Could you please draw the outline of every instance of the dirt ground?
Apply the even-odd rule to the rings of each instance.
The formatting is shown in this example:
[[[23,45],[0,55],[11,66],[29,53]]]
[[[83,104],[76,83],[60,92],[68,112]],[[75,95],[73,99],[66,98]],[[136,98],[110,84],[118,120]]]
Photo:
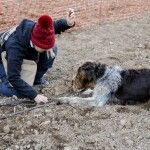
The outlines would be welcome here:
[[[108,105],[102,108],[95,108],[89,109],[76,106],[60,105],[56,105],[54,101],[51,103],[44,107],[33,110],[22,114],[15,117],[11,117],[0,122],[0,149],[15,150],[71,150],[148,150],[150,147],[150,110],[149,112],[150,105],[146,104],[137,106],[130,106]],[[141,17],[130,18],[130,19],[102,25],[96,25],[76,31],[69,31],[57,37],[57,40],[59,48],[58,56],[52,69],[46,74],[45,78],[49,80],[50,84],[48,87],[37,87],[38,90],[50,98],[55,96],[66,95],[70,92],[71,82],[72,77],[78,67],[84,62],[89,60],[94,61],[98,61],[112,65],[117,64],[127,68],[140,68],[144,67],[149,68],[150,64],[150,13],[146,13]],[[22,106],[18,106],[14,108],[1,108],[0,110],[1,116],[7,113],[12,113],[28,109],[30,109]],[[6,98],[1,98],[2,100]]]
[[[79,28],[83,26],[89,26],[89,24],[95,24],[117,20],[124,18],[128,18],[130,16],[140,15],[147,11],[150,11],[150,1],[148,0],[54,0],[42,0],[44,1],[38,0],[26,0],[28,1],[22,0],[0,0],[0,30],[5,29],[19,23],[21,20],[25,18],[37,20],[40,15],[43,14],[47,13],[53,17],[53,19],[56,19],[61,17],[65,17],[68,10],[68,8],[74,8],[76,16],[76,30],[78,26]]]

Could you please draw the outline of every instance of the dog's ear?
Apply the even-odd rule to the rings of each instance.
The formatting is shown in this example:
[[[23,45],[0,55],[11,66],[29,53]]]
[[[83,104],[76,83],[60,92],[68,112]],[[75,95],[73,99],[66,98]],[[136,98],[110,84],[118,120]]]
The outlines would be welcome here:
[[[96,63],[92,62],[88,62],[86,63],[85,64],[85,65],[83,69],[85,73],[85,80],[89,81],[87,82],[92,82],[96,80],[95,69]]]
[[[94,73],[95,71],[96,78],[99,78],[103,76],[105,72],[106,68],[106,65],[105,64],[97,63],[99,64],[95,64],[95,68]]]

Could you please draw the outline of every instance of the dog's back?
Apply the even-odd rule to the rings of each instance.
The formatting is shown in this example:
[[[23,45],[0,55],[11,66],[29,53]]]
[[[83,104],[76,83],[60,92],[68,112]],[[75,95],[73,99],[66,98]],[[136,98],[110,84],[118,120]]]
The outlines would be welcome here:
[[[150,69],[138,69],[140,70],[128,69],[130,70],[126,70],[121,73],[122,79],[122,84],[119,88],[115,94],[116,97],[121,100],[121,104],[135,104],[140,102],[141,103],[149,100],[150,98]]]

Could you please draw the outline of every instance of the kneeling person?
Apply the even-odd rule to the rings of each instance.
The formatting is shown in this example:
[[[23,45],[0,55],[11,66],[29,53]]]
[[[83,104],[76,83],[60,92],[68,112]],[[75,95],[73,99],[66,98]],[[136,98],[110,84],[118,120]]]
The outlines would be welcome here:
[[[52,67],[54,61],[57,54],[57,47],[55,43],[55,34],[60,34],[66,30],[74,26],[75,25],[74,18],[74,13],[71,13],[67,19],[61,19],[54,21],[52,19],[49,15],[43,15],[39,18],[37,23],[31,20],[25,19],[16,27],[12,28],[5,32],[0,34],[0,45],[1,43],[0,50],[1,55],[0,58],[0,96],[11,96],[15,95],[20,98],[29,98],[36,101],[38,103],[42,103],[40,102],[47,103],[47,97],[43,95],[39,94],[33,89],[32,85],[39,84],[48,84],[48,82],[43,79],[43,75],[47,72],[48,69]]]

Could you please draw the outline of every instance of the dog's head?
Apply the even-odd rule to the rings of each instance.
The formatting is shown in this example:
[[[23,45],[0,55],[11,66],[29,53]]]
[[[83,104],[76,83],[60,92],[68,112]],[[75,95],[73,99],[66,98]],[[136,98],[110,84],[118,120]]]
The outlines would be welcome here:
[[[105,71],[105,67],[106,65],[101,64],[97,64],[94,62],[86,62],[81,66],[79,67],[75,76],[73,79],[72,83],[73,85],[73,90],[76,92],[81,90],[85,90],[89,88],[92,89],[95,87],[97,79],[103,76],[103,75]]]

